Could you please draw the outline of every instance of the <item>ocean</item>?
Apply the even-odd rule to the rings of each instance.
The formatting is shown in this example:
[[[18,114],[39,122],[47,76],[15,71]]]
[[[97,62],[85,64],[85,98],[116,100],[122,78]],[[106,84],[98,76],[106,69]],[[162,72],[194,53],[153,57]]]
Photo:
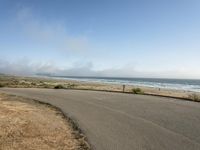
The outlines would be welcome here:
[[[106,83],[117,84],[131,85],[140,86],[150,87],[159,88],[171,89],[188,91],[199,92],[200,92],[200,80],[194,79],[171,79],[153,78],[126,78],[108,77],[82,77],[64,76],[50,76],[53,78],[57,78],[69,80],[83,81],[88,82]]]

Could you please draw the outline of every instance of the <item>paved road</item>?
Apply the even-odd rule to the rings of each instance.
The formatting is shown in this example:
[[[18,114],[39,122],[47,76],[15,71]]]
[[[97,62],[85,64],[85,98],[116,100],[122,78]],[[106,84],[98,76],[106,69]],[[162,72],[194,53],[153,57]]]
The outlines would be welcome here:
[[[27,97],[50,103],[59,107],[71,117],[77,121],[85,133],[94,149],[99,150],[200,150],[200,103],[186,101],[173,99],[150,96],[134,95],[115,93],[91,91],[67,90],[39,89],[6,89],[2,88],[0,92],[5,92]]]

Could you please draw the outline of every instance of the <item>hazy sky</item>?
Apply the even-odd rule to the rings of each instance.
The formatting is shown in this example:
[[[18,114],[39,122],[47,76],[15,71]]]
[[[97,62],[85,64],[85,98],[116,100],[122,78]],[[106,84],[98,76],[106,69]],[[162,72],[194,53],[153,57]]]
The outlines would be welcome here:
[[[92,76],[148,77],[181,78],[200,78],[200,0],[45,0],[0,0],[0,72],[4,73],[28,75],[38,73],[53,73],[61,75]]]

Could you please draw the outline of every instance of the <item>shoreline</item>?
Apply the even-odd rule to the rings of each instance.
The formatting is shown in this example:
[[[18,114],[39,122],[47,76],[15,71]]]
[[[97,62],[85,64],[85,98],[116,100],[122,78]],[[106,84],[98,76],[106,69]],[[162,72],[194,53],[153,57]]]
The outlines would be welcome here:
[[[150,88],[161,89],[182,91],[191,92],[195,92],[200,93],[200,79],[177,79],[159,78],[130,78],[104,77],[66,77],[48,76],[37,76],[42,78],[44,77],[48,79],[53,79],[71,81],[75,81],[88,83],[105,84],[119,85],[136,86],[143,88]]]

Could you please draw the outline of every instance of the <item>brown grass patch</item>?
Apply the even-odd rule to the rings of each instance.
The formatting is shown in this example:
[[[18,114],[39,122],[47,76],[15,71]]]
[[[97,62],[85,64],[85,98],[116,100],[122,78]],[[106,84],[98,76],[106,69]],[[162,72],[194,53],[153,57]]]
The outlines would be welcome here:
[[[61,113],[55,108],[47,105],[43,105],[32,100],[27,100],[23,98],[14,96],[9,96],[4,94],[0,94],[0,149],[7,150],[14,150],[18,149],[25,150],[33,149],[48,150],[58,149],[61,150],[70,150],[89,149],[89,147],[85,141],[83,136],[77,136],[77,131],[74,131],[72,124],[65,119]]]

